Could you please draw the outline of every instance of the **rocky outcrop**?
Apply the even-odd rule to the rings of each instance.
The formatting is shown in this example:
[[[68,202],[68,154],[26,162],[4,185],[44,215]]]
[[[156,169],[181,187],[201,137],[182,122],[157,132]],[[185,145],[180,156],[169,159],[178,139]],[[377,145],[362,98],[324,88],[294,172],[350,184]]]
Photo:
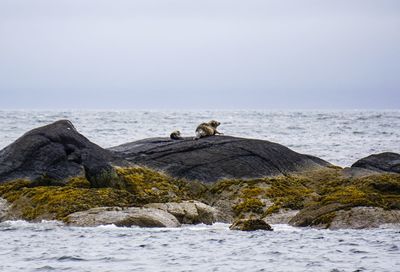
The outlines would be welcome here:
[[[273,230],[271,226],[263,220],[261,219],[240,219],[236,221],[229,227],[232,230],[251,231],[260,230],[272,231]]]
[[[163,210],[173,215],[177,218],[180,223],[185,224],[197,224],[202,223],[210,225],[218,220],[218,213],[216,209],[210,206],[198,201],[184,201],[180,203],[176,202],[160,203],[151,203],[144,206],[146,208],[155,208]]]
[[[329,166],[329,163],[316,157],[297,153],[284,146],[267,141],[223,136],[214,136],[195,140],[188,138],[179,141],[175,141],[168,138],[153,138],[129,143],[106,150],[91,142],[77,131],[69,120],[60,120],[52,124],[34,129],[28,132],[7,147],[0,151],[0,183],[21,178],[31,180],[39,181],[46,185],[50,181],[54,183],[64,184],[70,177],[85,176],[90,182],[93,187],[109,186],[109,182],[115,177],[113,166],[126,166],[130,164],[135,164],[145,166],[166,172],[176,178],[181,178],[211,182],[224,178],[256,178],[266,176],[274,176]]]
[[[375,207],[355,207],[348,210],[341,210],[336,212],[328,226],[323,226],[332,229],[358,229],[377,228],[385,225],[389,225],[394,224],[400,226],[400,210],[385,210],[381,208]]]
[[[386,153],[374,154],[369,156],[361,159],[354,163],[351,167],[352,168],[357,168],[366,169],[374,171],[385,172],[389,172],[400,173],[400,154],[396,153],[388,152],[384,152]]]
[[[389,224],[394,224],[400,226],[400,210],[385,210],[379,207],[367,207],[363,206],[348,208],[344,205],[334,204],[330,204],[319,209],[319,210],[311,212],[302,212],[295,216],[290,222],[293,226],[312,226],[318,228],[341,229],[356,229],[377,228]]]
[[[34,129],[28,132],[7,147],[0,151],[0,183],[16,179],[24,179],[35,180],[44,183],[49,181],[63,183],[70,177],[85,176],[91,182],[93,187],[101,187],[105,177],[109,176],[113,170],[112,163],[117,163],[122,164],[121,160],[117,158],[110,152],[91,142],[77,131],[70,121],[64,120],[60,120],[52,124]]]
[[[313,156],[300,154],[293,151],[286,147],[279,144],[263,140],[249,139],[226,136],[213,136],[195,140],[189,137],[179,141],[175,141],[168,138],[156,138],[146,139],[121,145],[109,149],[129,162],[163,171],[177,178],[184,178],[190,180],[198,180],[206,182],[213,182],[225,178],[255,178],[267,176],[272,176],[283,175],[300,171],[331,166],[328,162]]]
[[[171,214],[161,209],[132,207],[128,208],[112,207],[98,207],[100,208],[95,208],[85,211],[73,213],[68,216],[65,221],[69,224],[74,226],[91,227],[102,225],[108,225],[113,224],[117,226],[124,227],[138,226],[141,227],[179,227],[180,224],[176,218]]]

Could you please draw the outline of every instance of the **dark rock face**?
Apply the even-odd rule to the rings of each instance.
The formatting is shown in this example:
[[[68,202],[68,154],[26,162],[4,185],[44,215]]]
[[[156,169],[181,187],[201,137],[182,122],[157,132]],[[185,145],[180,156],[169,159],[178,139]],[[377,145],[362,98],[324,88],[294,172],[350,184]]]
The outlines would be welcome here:
[[[229,227],[232,230],[251,231],[260,230],[272,231],[273,230],[271,226],[263,220],[261,219],[241,219],[236,221]]]
[[[168,138],[151,138],[121,145],[109,149],[129,162],[157,169],[162,170],[175,177],[208,182],[212,182],[224,178],[255,178],[267,176],[273,176],[316,168],[329,166],[329,163],[316,157],[297,153],[279,144],[261,140],[239,138],[227,136],[213,136],[195,140],[189,138],[185,138],[180,141],[173,141]]]
[[[400,173],[400,154],[389,152],[384,152],[386,153],[374,154],[369,156],[361,159],[354,163],[351,167],[354,168],[361,168],[370,170],[375,171],[380,171]]]
[[[96,145],[77,132],[72,123],[66,120],[60,120],[52,124],[34,129],[28,132],[7,147],[0,151],[0,183],[19,178],[26,178],[30,180],[56,180],[62,183],[70,177],[85,175],[91,181],[92,185],[97,187],[102,186],[101,181],[101,176],[108,173],[113,170],[111,163],[118,161],[112,153]]]

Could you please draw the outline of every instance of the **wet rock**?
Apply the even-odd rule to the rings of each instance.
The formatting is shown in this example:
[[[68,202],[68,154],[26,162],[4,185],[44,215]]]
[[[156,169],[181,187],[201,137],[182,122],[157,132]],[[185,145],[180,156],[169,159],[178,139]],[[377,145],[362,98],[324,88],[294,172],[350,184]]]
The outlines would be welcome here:
[[[400,225],[400,210],[385,210],[381,208],[373,207],[355,207],[348,210],[341,210],[336,212],[332,218],[330,224],[324,227],[329,227],[329,229],[358,229],[377,228],[389,224],[393,224]]]
[[[251,231],[260,230],[272,231],[273,230],[271,226],[263,220],[261,219],[240,219],[236,221],[229,227],[232,230]]]
[[[226,136],[213,136],[195,140],[188,138],[178,141],[173,141],[168,138],[151,138],[125,144],[115,147],[109,149],[123,158],[132,163],[164,171],[174,177],[209,182],[213,182],[223,178],[255,178],[267,176],[274,176],[330,166],[328,162],[313,156],[301,154],[297,153],[286,147],[279,144],[263,140],[249,139]]]
[[[105,180],[110,181],[109,176],[114,174],[112,164],[118,162],[122,165],[122,160],[118,159],[110,152],[91,142],[77,131],[70,121],[66,120],[61,120],[51,124],[37,128],[28,132],[11,144],[0,151],[0,183],[20,178],[25,179],[34,180],[44,185],[49,185],[48,182],[64,184],[69,177],[85,176],[91,183],[95,187],[100,187],[108,184],[102,184]]]
[[[396,153],[388,152],[384,152],[386,153],[374,154],[369,156],[361,159],[354,163],[351,167],[352,168],[359,168],[371,170],[373,171],[388,172],[400,173],[400,154]]]
[[[98,208],[95,208],[85,211],[73,213],[67,216],[65,221],[69,224],[74,226],[91,227],[102,225],[108,225],[113,224],[117,226],[124,227],[136,226],[143,227],[179,227],[180,224],[176,218],[171,214],[163,210],[154,208],[145,208],[131,207],[127,208],[115,207],[102,207]]]
[[[173,215],[177,218],[180,223],[185,224],[197,224],[202,223],[210,225],[218,220],[218,213],[216,209],[208,205],[198,201],[184,201],[179,203],[178,202],[158,203],[151,203],[144,206],[144,207],[149,208],[155,208],[163,210]]]

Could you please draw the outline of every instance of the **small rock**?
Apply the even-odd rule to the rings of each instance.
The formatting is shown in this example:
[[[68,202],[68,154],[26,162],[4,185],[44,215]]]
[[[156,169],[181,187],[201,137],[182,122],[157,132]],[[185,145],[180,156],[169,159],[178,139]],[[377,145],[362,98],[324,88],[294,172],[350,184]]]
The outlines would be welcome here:
[[[85,211],[73,213],[67,216],[66,222],[71,225],[75,226],[90,227],[113,224],[117,226],[124,227],[136,226],[145,227],[179,227],[180,224],[176,218],[171,214],[160,209],[131,207],[127,208],[115,207],[98,207],[100,208],[95,208]]]
[[[261,219],[240,219],[236,221],[229,227],[232,230],[251,231],[260,230],[272,231],[273,230],[271,226],[263,220]]]

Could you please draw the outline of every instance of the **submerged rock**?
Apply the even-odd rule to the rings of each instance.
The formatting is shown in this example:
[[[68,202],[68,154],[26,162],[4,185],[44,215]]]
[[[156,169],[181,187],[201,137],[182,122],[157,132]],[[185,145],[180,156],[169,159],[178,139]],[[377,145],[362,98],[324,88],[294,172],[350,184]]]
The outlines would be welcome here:
[[[184,202],[153,203],[147,204],[143,207],[150,208],[155,208],[163,210],[173,215],[177,218],[180,223],[185,224],[197,224],[202,223],[210,225],[218,220],[218,213],[216,209],[208,205],[198,201],[182,201]]]
[[[351,167],[352,168],[359,168],[382,172],[382,171],[387,172],[389,172],[400,173],[400,154],[396,153],[388,152],[384,152],[386,153],[374,154],[369,156],[361,159],[354,163]]]
[[[68,178],[80,176],[86,176],[94,187],[100,187],[107,184],[102,184],[113,171],[112,162],[122,162],[108,151],[91,142],[77,131],[70,121],[66,120],[61,120],[51,124],[37,128],[28,132],[11,144],[0,151],[0,183],[21,178],[38,181],[45,185],[48,181],[55,182],[64,183]]]
[[[240,219],[236,221],[229,227],[232,230],[251,231],[260,230],[272,231],[273,230],[271,226],[263,220],[261,219]]]
[[[213,136],[195,140],[188,138],[178,141],[173,141],[168,138],[155,138],[147,139],[125,144],[115,147],[109,149],[129,162],[163,171],[177,178],[184,178],[190,180],[198,180],[206,182],[213,182],[223,178],[255,178],[267,176],[272,176],[283,175],[291,173],[330,166],[330,163],[316,157],[297,153],[286,147],[279,144],[263,140],[249,139],[226,136]]]
[[[171,214],[163,210],[154,208],[145,208],[131,207],[127,208],[115,207],[98,207],[100,208],[95,208],[85,211],[73,213],[67,216],[65,221],[69,224],[74,226],[91,227],[102,225],[108,225],[113,224],[120,227],[128,227],[132,226],[147,227],[179,227],[180,224],[176,218]]]

